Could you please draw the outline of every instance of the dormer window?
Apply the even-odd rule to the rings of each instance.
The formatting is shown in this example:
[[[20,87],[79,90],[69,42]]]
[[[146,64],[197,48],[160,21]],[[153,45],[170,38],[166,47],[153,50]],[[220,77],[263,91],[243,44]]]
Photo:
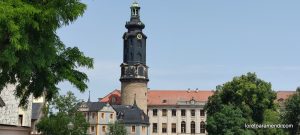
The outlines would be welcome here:
[[[164,99],[162,102],[163,103],[167,103],[167,100]]]

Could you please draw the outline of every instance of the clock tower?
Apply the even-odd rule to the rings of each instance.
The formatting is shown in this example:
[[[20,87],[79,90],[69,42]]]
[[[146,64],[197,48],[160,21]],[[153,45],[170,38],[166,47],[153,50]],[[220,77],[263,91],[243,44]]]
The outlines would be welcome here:
[[[121,101],[123,105],[133,105],[135,104],[147,114],[147,84],[149,80],[148,77],[148,68],[146,64],[146,41],[147,37],[142,31],[146,26],[141,22],[140,17],[140,7],[138,3],[134,2],[131,6],[131,16],[130,21],[126,22],[125,27],[129,30],[123,34],[123,62],[121,65],[121,75],[120,79],[121,83],[121,97],[122,101]]]

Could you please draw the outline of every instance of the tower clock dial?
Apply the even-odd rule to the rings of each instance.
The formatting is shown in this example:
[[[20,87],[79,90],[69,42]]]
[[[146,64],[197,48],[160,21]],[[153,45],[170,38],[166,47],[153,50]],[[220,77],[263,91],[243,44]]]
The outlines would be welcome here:
[[[141,34],[137,34],[137,39],[142,39],[142,35]]]

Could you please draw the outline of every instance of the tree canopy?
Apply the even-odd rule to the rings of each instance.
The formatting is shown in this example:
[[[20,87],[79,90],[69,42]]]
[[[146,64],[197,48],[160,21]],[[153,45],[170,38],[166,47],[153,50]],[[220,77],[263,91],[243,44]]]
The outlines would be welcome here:
[[[87,6],[79,1],[81,0],[34,0],[0,0],[0,83],[0,91],[9,83],[17,85],[15,95],[22,100],[20,100],[20,105],[23,106],[27,104],[28,98],[32,93],[34,97],[38,97],[45,93],[46,95],[46,99],[50,100],[59,90],[57,86],[58,83],[64,81],[68,81],[75,86],[81,91],[84,91],[87,87],[86,82],[88,78],[86,74],[78,70],[79,67],[93,68],[93,59],[85,56],[77,47],[66,47],[65,45],[56,34],[56,30],[73,22],[80,16],[82,16]]]
[[[66,95],[62,96],[55,96],[53,100],[54,101],[49,102],[49,106],[46,109],[45,114],[47,115],[41,119],[37,125],[37,129],[45,135],[67,135],[71,133],[73,135],[86,135],[88,126],[89,125],[86,120],[82,112],[79,112],[77,108],[78,108],[79,102],[76,98],[72,92],[68,92]],[[68,124],[71,122],[74,126],[72,129],[68,129]]]
[[[124,124],[118,121],[117,121],[114,123],[109,125],[109,135],[127,135],[127,132]]]
[[[266,82],[258,78],[255,73],[246,73],[248,74],[237,77],[234,77],[233,80],[226,83],[220,86],[217,86],[217,89],[214,95],[209,98],[208,102],[205,107],[208,115],[207,124],[207,131],[211,134],[217,133],[230,134],[262,134],[266,132],[263,130],[245,129],[244,124],[261,124],[267,122],[267,120],[277,121],[280,118],[273,115],[279,116],[277,110],[276,112],[277,107],[274,102],[276,98],[276,94],[271,88],[271,83]],[[267,130],[270,134],[274,131]]]
[[[292,129],[288,129],[289,133],[293,135],[297,133],[300,133],[300,87],[298,87],[296,93],[290,96],[285,102],[285,109],[283,111],[283,121],[287,124],[293,124],[293,128]]]

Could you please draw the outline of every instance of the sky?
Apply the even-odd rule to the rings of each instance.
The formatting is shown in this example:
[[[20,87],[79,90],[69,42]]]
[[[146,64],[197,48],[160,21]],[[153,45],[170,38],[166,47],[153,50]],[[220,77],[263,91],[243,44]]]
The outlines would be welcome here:
[[[239,76],[248,72],[255,72],[259,78],[272,83],[273,90],[295,90],[300,84],[300,0],[253,0],[249,1],[231,0],[138,0],[141,7],[141,20],[146,26],[143,32],[147,35],[147,64],[149,67],[149,80],[148,87],[153,90],[188,90],[186,89],[213,90],[217,86],[229,81],[235,76]],[[88,89],[85,93],[80,93],[77,89],[67,82],[59,83],[62,95],[71,90],[80,99],[87,100],[89,90],[91,93],[91,100],[95,101],[116,89],[120,89],[121,84],[119,80],[120,76],[120,65],[122,62],[123,44],[122,35],[126,31],[125,24],[130,18],[130,6],[133,0],[82,0],[87,6],[85,14],[73,23],[58,30],[57,33],[65,44],[70,47],[77,46],[87,56],[94,58],[94,68],[89,70],[85,69],[80,70],[86,72],[89,78]]]

